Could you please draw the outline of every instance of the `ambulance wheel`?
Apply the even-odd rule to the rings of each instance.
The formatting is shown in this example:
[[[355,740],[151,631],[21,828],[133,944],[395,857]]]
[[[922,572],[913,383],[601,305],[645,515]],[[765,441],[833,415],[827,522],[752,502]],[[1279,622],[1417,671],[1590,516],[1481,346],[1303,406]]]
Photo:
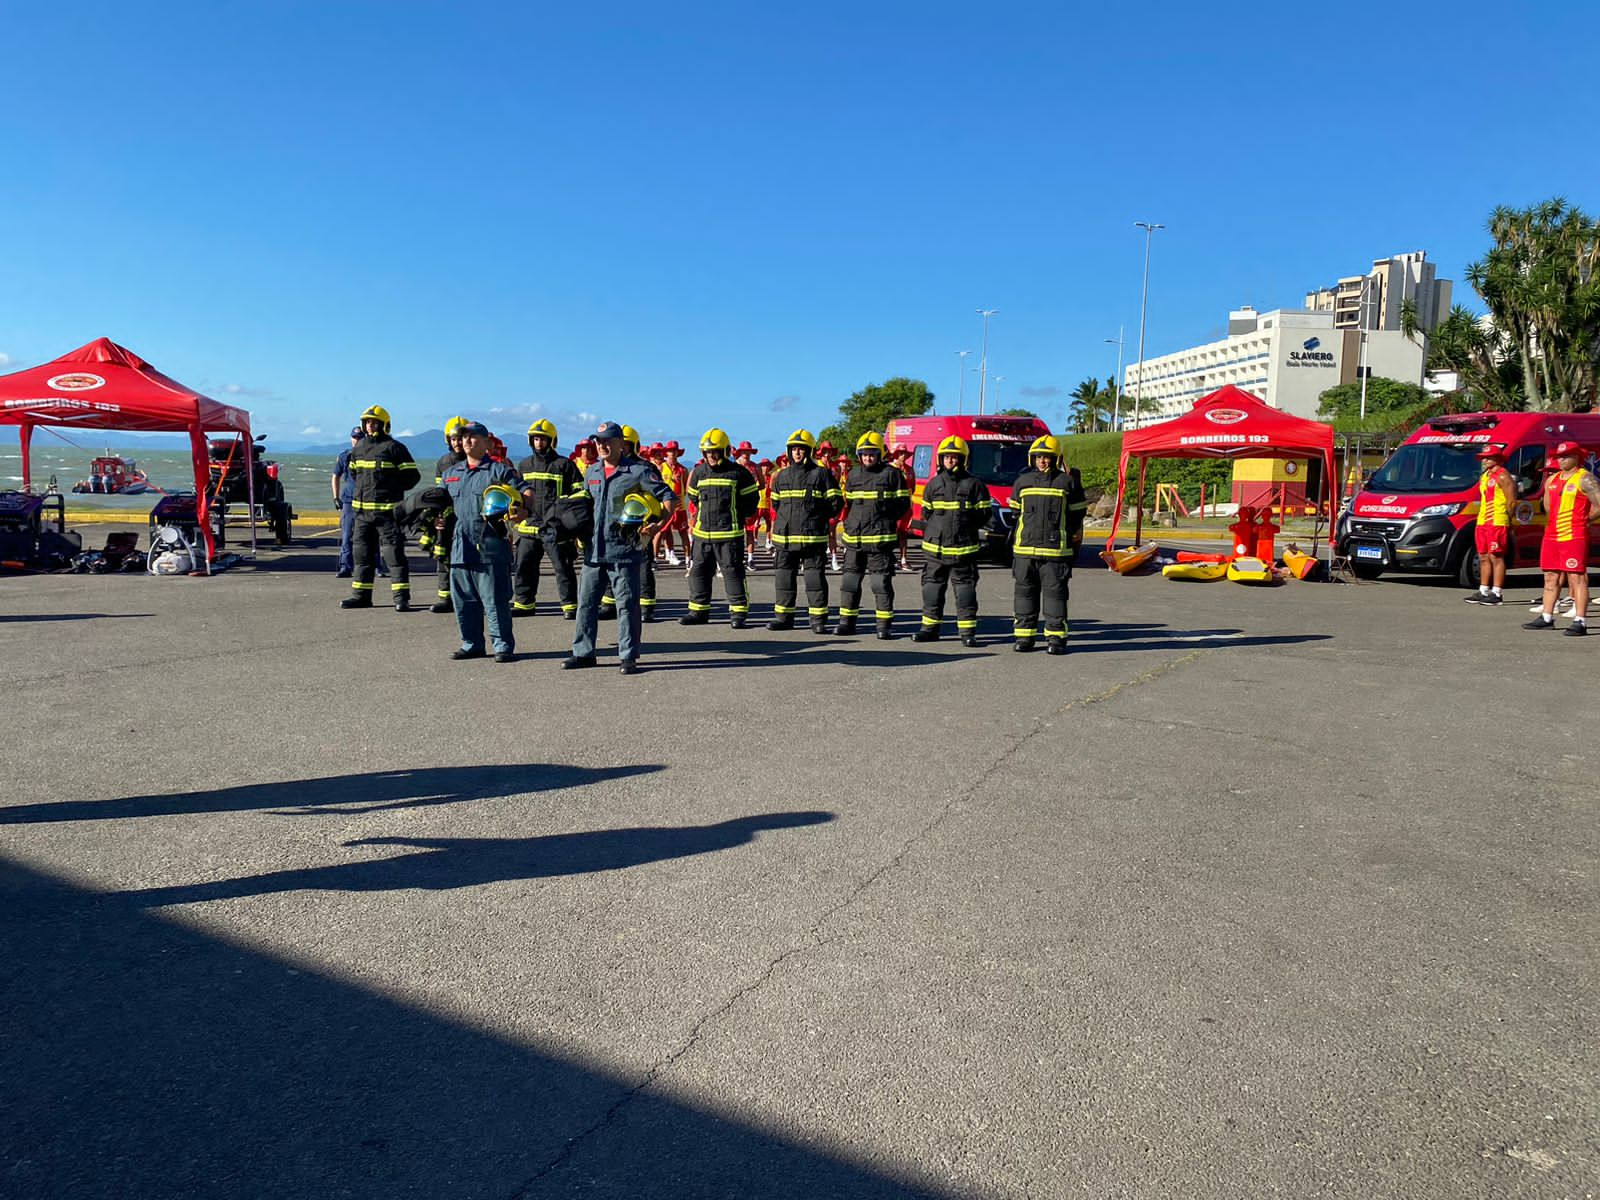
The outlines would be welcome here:
[[[1479,586],[1480,574],[1480,559],[1475,547],[1469,547],[1460,559],[1456,572],[1456,580],[1460,587],[1466,590],[1474,590]]]
[[[1380,566],[1366,563],[1353,563],[1350,568],[1357,579],[1369,581],[1378,579],[1382,574],[1384,569]]]

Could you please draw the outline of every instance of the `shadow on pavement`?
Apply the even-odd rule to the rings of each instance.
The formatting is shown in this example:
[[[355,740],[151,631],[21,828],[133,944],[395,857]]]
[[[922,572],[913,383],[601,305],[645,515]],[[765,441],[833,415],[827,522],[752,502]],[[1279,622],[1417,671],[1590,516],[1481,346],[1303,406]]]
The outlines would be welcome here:
[[[48,614],[0,614],[0,623],[24,623],[141,618],[147,618],[155,615],[150,613],[52,613]]]
[[[272,1196],[277,1200],[481,1200],[557,1197],[748,1197],[936,1200],[940,1194],[896,1179],[883,1164],[859,1164],[668,1098],[579,1060],[542,1053],[167,920],[0,859],[0,1102],[0,1192],[40,1200],[74,1197]],[[519,1001],[536,1008],[543,1000],[533,977]]]
[[[628,765],[591,769],[556,763],[426,768],[248,785],[194,792],[100,800],[26,804],[0,808],[0,824],[22,824],[272,809],[279,815],[357,814],[383,810],[433,806],[575,787],[664,770],[660,765]]]
[[[759,831],[827,823],[835,818],[830,812],[796,811],[754,815],[703,826],[623,828],[521,838],[412,838],[392,836],[353,839],[343,846],[413,846],[418,852],[204,883],[109,893],[146,908],[283,892],[308,890],[374,892],[413,889],[442,891],[502,882],[601,872],[725,850],[751,842]]]
[[[1069,643],[1071,655],[1163,650],[1191,650],[1197,647],[1220,649],[1251,647],[1296,645],[1331,640],[1330,634],[1260,635],[1237,636],[1233,632],[1203,631],[1191,634],[1181,630],[1170,630],[1163,634],[1146,634],[1137,639],[1121,641],[1081,638],[1075,633]]]

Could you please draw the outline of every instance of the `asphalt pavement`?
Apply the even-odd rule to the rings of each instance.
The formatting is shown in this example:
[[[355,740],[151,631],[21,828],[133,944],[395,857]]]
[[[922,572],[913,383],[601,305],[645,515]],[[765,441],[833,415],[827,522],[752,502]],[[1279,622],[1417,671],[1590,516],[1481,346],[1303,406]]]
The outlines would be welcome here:
[[[662,622],[646,628],[643,675],[558,670],[574,627],[546,611],[516,624],[518,663],[452,662],[454,618],[388,608],[344,613],[325,535],[210,579],[51,575],[0,577],[0,675],[8,690],[0,770],[0,1197],[178,1197],[1590,1197],[1600,1192],[1594,642],[1520,630],[1525,604],[1479,610],[1440,580],[1247,588],[1117,577],[1086,564],[1073,580],[1072,651],[1065,659],[1010,651],[1008,574],[984,571],[982,647],[729,629],[719,589],[713,625],[685,629],[682,572],[661,572]],[[902,632],[913,629],[919,581],[898,577]],[[771,612],[771,571],[751,580],[757,614]]]

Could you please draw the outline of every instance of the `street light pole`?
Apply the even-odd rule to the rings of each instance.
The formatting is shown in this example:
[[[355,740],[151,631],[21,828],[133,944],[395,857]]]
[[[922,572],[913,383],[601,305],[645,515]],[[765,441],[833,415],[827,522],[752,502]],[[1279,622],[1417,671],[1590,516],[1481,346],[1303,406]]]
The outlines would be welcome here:
[[[1143,228],[1146,232],[1146,243],[1141,301],[1139,344],[1138,382],[1134,402],[1135,419],[1138,420],[1142,409],[1143,373],[1148,285],[1151,242],[1154,232],[1165,227],[1162,223],[1135,222],[1136,227]]]
[[[960,381],[958,408],[958,414],[964,414],[964,395],[966,369],[964,359],[970,355],[971,351],[967,350],[957,351]]]
[[[997,374],[995,378],[996,386],[996,408],[999,409],[1000,403],[1000,385],[1003,381],[1005,377]]]
[[[1368,285],[1371,278],[1370,274],[1363,277],[1360,304],[1360,350],[1358,370],[1360,377],[1360,418],[1364,422],[1366,413],[1368,368],[1367,363],[1368,335],[1368,314],[1367,305]]]
[[[989,318],[997,313],[998,309],[980,309],[976,310],[981,317],[983,322],[982,353],[980,359],[980,382],[979,415],[985,415],[987,368],[987,343]]]
[[[1122,359],[1124,340],[1124,327],[1119,324],[1119,333],[1116,339],[1103,339],[1108,344],[1115,344],[1117,348],[1117,361],[1116,374],[1114,378],[1114,412],[1112,426],[1113,432],[1117,431],[1120,424],[1120,413],[1121,391],[1123,382],[1122,375]]]

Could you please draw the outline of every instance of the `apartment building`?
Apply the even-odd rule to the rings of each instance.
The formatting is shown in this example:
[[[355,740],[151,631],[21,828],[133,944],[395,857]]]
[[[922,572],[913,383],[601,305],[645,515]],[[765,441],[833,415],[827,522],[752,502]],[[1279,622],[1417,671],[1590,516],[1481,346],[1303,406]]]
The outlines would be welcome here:
[[[1372,269],[1365,274],[1341,278],[1332,286],[1307,293],[1304,307],[1307,311],[1332,313],[1336,329],[1400,330],[1401,305],[1408,300],[1416,305],[1418,327],[1426,333],[1449,314],[1452,297],[1452,281],[1437,279],[1435,264],[1427,261],[1426,251],[1415,251],[1374,261]]]

